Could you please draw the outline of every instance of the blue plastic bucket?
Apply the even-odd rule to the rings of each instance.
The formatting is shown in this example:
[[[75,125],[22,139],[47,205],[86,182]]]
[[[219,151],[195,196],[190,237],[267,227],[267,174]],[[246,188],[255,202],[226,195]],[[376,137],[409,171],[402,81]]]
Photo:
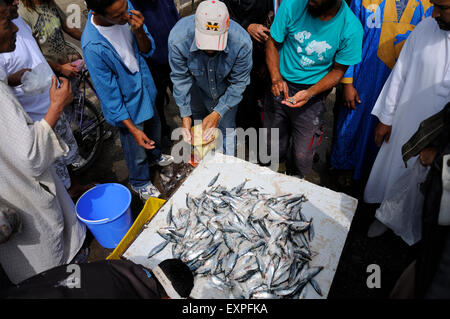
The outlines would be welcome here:
[[[132,197],[130,192],[124,185],[113,183],[99,185],[89,190],[80,197],[76,205],[76,211],[78,219],[83,222],[87,226],[101,246],[110,249],[115,249],[132,225],[133,221],[130,206]]]

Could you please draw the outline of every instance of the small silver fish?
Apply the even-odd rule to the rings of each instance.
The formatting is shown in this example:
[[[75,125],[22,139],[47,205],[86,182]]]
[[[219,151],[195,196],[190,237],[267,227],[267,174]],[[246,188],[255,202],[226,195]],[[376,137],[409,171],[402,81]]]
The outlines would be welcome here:
[[[309,282],[316,292],[321,296],[323,296],[321,289],[319,285],[315,279],[311,278]]]
[[[173,205],[171,205],[169,211],[167,215],[166,220],[167,225],[170,225],[172,221],[172,213]]]
[[[279,296],[270,292],[271,291],[260,291],[253,293],[251,296],[252,299],[279,299]]]
[[[237,278],[236,277],[236,281],[241,282],[246,282],[248,280],[260,270],[258,269],[252,269],[248,271],[242,276]]]
[[[149,253],[147,258],[150,258],[162,251],[169,243],[171,241],[166,240],[158,245],[153,249]]]
[[[214,185],[218,179],[220,174],[219,172],[210,182],[208,185],[208,187],[210,187]]]

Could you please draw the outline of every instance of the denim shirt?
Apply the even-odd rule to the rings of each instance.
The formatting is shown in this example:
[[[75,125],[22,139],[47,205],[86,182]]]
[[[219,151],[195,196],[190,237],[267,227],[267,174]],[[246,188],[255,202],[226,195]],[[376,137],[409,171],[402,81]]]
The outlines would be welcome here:
[[[150,57],[155,51],[155,44],[153,39],[144,25],[144,29],[151,42],[151,51],[145,54],[139,51],[136,38],[133,33],[134,40],[133,45],[140,71],[133,74],[125,64],[120,56],[108,40],[102,36],[98,30],[91,22],[91,13],[90,13],[82,36],[81,43],[85,61],[101,104],[106,121],[113,126],[123,127],[122,121],[129,119],[135,124],[139,124],[153,117],[153,108],[156,96],[156,88],[150,71],[146,62],[146,58]],[[129,2],[129,10],[133,10],[133,6]]]
[[[250,82],[250,74],[252,67],[252,42],[248,33],[238,24],[231,20],[229,30],[227,46],[224,51],[220,51],[214,57],[210,57],[202,51],[197,48],[195,38],[195,28],[194,15],[181,19],[172,30],[169,36],[169,63],[172,69],[171,78],[174,85],[173,96],[180,110],[181,117],[187,117],[192,115],[190,90],[194,84],[199,87],[205,106],[213,108],[223,117],[230,109],[238,105],[247,86]]]

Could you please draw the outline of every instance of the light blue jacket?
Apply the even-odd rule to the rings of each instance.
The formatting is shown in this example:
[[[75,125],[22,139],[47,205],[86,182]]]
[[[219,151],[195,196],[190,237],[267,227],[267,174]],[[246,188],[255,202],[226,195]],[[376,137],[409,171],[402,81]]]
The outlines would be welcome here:
[[[180,20],[174,27],[169,36],[169,62],[172,70],[171,77],[174,87],[173,93],[175,101],[179,108],[181,117],[187,117],[192,115],[190,90],[195,83],[199,87],[205,106],[212,107],[222,116],[232,108],[237,106],[242,99],[242,95],[250,81],[250,74],[252,67],[252,42],[248,33],[239,25],[231,19],[227,45],[224,51],[220,51],[216,56],[210,57],[197,48],[195,37],[195,29],[194,14]]]
[[[136,38],[133,34],[134,39],[133,46],[140,70],[139,72],[132,73],[125,64],[117,52],[107,39],[101,35],[97,28],[91,23],[91,14],[89,14],[86,26],[82,36],[81,43],[85,61],[101,104],[106,121],[113,126],[119,126],[123,127],[122,120],[131,119],[134,124],[139,124],[153,117],[153,108],[155,101],[157,91],[151,74],[145,59],[151,56],[155,50],[155,42],[144,25],[144,28],[151,42],[152,47],[150,51],[145,54],[139,51]],[[129,10],[134,9],[129,1]]]

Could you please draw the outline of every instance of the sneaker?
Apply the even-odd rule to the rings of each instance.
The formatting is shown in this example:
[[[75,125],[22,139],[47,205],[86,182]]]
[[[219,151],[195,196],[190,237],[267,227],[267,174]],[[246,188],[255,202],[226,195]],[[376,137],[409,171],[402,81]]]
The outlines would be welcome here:
[[[157,188],[151,183],[148,185],[143,187],[137,188],[131,186],[132,190],[139,195],[139,196],[143,201],[147,201],[150,197],[155,197],[157,198],[161,196],[161,194]]]
[[[371,225],[369,228],[367,235],[367,237],[372,238],[378,237],[384,234],[388,229],[389,228],[376,219]]]
[[[156,162],[157,165],[161,167],[164,167],[169,165],[173,163],[174,161],[174,157],[170,155],[162,154],[160,160]]]

